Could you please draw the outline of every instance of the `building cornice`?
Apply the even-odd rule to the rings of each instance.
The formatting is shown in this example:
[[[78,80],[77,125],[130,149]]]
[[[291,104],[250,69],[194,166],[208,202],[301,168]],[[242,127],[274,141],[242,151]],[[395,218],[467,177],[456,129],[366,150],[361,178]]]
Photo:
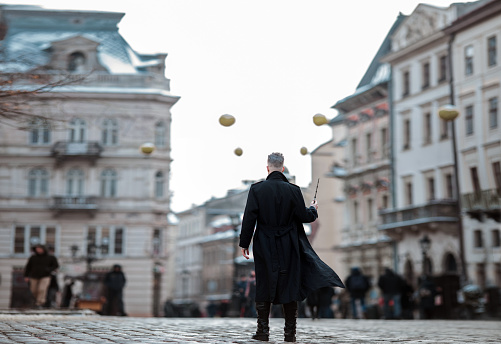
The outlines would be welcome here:
[[[410,55],[415,55],[418,51],[438,45],[442,43],[446,43],[448,37],[443,31],[439,31],[421,40],[398,51],[392,52],[386,55],[382,58],[382,62],[386,62],[392,64],[394,64],[406,58]]]

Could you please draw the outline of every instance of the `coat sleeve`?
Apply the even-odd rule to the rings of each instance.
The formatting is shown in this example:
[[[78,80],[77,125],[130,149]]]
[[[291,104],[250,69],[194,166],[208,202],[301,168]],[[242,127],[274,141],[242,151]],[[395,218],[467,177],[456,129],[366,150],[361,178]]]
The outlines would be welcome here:
[[[29,277],[31,273],[32,257],[30,257],[25,267],[24,275],[25,277]]]
[[[243,248],[248,248],[250,244],[253,234],[259,212],[258,203],[253,189],[251,186],[248,196],[241,227],[240,241],[239,246]]]
[[[303,223],[310,223],[316,220],[318,216],[317,209],[316,211],[315,207],[311,206],[307,208],[304,203],[304,199],[299,188],[297,188],[295,196],[295,204],[296,208],[295,211],[295,215],[298,220]]]

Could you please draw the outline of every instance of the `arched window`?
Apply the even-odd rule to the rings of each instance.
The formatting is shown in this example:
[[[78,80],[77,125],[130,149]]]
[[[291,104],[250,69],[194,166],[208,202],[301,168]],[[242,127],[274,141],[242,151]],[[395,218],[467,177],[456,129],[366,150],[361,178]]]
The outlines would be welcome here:
[[[108,146],[112,145],[116,145],[118,142],[118,125],[116,120],[112,119],[105,119],[103,123],[102,134],[102,144]]]
[[[30,144],[37,145],[50,144],[50,127],[48,122],[41,119],[37,119],[32,121],[31,125],[30,134]]]
[[[165,147],[166,143],[166,127],[164,122],[157,122],[155,126],[155,146],[158,147]]]
[[[164,178],[164,174],[160,171],[158,171],[155,176],[155,196],[156,198],[160,198],[164,197],[164,183],[165,185]]]
[[[48,195],[48,180],[49,176],[47,171],[43,168],[35,168],[30,171],[28,177],[28,193],[30,197],[39,197]]]
[[[86,59],[84,54],[80,52],[75,52],[70,55],[69,54],[68,65],[68,71],[76,73],[80,73],[85,71]]]
[[[105,170],[101,173],[101,196],[104,197],[116,197],[117,183],[117,174],[114,170],[109,169]]]
[[[74,169],[69,170],[67,174],[67,195],[74,196],[81,196],[83,195],[84,185],[84,172],[81,170],[77,168],[72,168]]]
[[[453,254],[449,253],[448,252],[445,258],[445,271],[449,273],[457,273],[457,265],[456,260]]]
[[[86,122],[81,119],[77,118],[72,120],[71,120],[69,125],[70,129],[70,133],[69,141],[72,142],[84,142],[86,139]]]

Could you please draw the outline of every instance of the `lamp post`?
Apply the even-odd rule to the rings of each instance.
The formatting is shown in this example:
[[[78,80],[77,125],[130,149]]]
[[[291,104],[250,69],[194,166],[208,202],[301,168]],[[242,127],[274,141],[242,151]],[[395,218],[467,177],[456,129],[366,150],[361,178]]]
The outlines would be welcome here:
[[[427,235],[423,235],[425,236],[419,241],[421,247],[422,253],[422,274],[425,275],[431,275],[431,265],[430,267],[428,263],[427,265],[427,253],[429,250],[431,246],[431,241]]]
[[[461,270],[461,285],[467,284],[468,276],[465,259],[464,248],[463,225],[461,210],[460,188],[458,168],[457,148],[456,141],[455,120],[459,115],[459,110],[453,105],[445,105],[439,109],[439,116],[448,123],[450,122],[451,131],[452,139],[451,137],[453,156],[454,177],[456,196],[456,213],[458,217],[457,232],[459,239],[459,250]]]

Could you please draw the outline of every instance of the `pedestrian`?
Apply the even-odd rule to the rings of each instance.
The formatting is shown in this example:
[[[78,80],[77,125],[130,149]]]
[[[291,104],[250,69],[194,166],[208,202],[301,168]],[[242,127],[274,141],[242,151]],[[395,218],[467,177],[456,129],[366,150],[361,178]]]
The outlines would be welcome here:
[[[249,248],[252,238],[256,277],[257,332],[252,338],[264,341],[269,340],[269,316],[271,304],[281,304],[285,318],[284,337],[285,342],[294,342],[296,338],[296,322],[298,311],[298,301],[304,300],[311,291],[327,286],[345,287],[336,273],[320,259],[311,246],[304,231],[302,223],[312,223],[318,216],[317,211],[318,205],[315,199],[306,208],[300,188],[288,181],[284,174],[284,156],[280,153],[273,153],[268,156],[267,166],[268,174],[266,180],[254,184],[250,187],[241,228],[240,245],[244,257],[249,260]]]
[[[307,297],[306,300],[308,307],[310,311],[311,319],[314,320],[319,318],[319,296],[320,292],[317,288],[317,290],[311,291]]]
[[[382,292],[383,296],[383,311],[385,319],[400,319],[401,315],[401,296],[403,288],[403,280],[401,277],[394,273],[394,271],[389,268],[385,268],[385,273],[379,277],[378,285]],[[393,306],[392,308],[391,303]]]
[[[247,300],[245,293],[247,286],[247,278],[244,274],[240,277],[240,281],[237,282],[236,289],[237,289],[236,293],[238,297],[239,303],[239,305],[240,317],[244,317]]]
[[[414,307],[415,309],[414,300],[414,289],[410,283],[405,279],[403,281],[402,293],[401,298],[402,314],[402,318],[407,320],[415,318],[414,317]]]
[[[30,290],[35,300],[35,305],[37,308],[41,308],[45,306],[47,298],[47,293],[51,280],[52,274],[58,269],[59,265],[55,256],[51,255],[43,245],[38,244],[33,247],[33,255],[29,258],[24,270],[25,281],[29,283]]]
[[[365,317],[366,307],[365,299],[367,291],[370,289],[370,282],[367,276],[363,275],[361,271],[358,267],[351,267],[350,274],[346,280],[345,283],[346,288],[349,293],[350,297],[350,301],[352,313],[352,317],[359,320],[360,316]],[[362,313],[359,317],[358,310],[357,300],[359,304]]]
[[[250,273],[248,279],[247,277],[247,282],[245,294],[246,302],[246,316],[252,317],[254,318],[257,316],[255,306],[256,284],[255,276],[255,272],[253,269]]]
[[[124,274],[120,265],[115,264],[109,272],[105,274],[104,280],[104,284],[106,287],[106,300],[104,312],[105,315],[111,315],[116,314],[124,316],[128,315],[125,313],[123,299],[123,289],[126,283],[126,279]],[[116,313],[113,311],[116,310]]]
[[[420,277],[419,282],[418,290],[419,300],[419,305],[420,319],[433,319],[434,315],[435,301],[435,297],[437,294],[436,286],[431,277],[425,274]]]

